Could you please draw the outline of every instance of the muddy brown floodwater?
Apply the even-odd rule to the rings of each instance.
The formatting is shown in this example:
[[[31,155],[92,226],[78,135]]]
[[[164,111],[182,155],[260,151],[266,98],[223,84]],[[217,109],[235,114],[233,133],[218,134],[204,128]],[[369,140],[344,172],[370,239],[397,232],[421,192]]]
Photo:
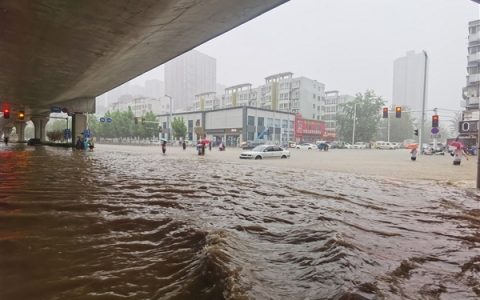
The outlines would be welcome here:
[[[176,155],[170,147],[165,157],[157,152],[110,146],[87,153],[55,148],[12,146],[0,148],[0,299],[351,299],[478,299],[480,295],[480,203],[478,193],[431,181],[416,182],[348,173],[281,167],[281,161],[256,163],[235,161],[224,161],[187,154]]]

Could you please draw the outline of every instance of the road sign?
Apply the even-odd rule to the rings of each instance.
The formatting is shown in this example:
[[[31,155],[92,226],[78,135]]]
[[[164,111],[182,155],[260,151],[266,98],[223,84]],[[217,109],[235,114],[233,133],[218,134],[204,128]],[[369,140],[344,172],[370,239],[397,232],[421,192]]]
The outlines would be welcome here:
[[[440,133],[439,132],[439,128],[438,127],[434,127],[431,129],[431,133],[434,134]]]
[[[71,137],[71,130],[69,129],[65,129],[64,132],[64,138],[66,139],[70,139]]]
[[[101,121],[99,122],[103,122],[102,123],[106,121],[106,118],[105,117],[101,117],[99,120]]]
[[[477,133],[478,131],[478,126],[477,126],[479,121],[460,121],[459,124],[459,133]]]
[[[106,121],[108,123],[110,123],[114,120],[112,118],[108,117],[107,116]]]
[[[51,112],[54,113],[60,113],[62,112],[62,108],[58,106],[52,106],[51,108]]]

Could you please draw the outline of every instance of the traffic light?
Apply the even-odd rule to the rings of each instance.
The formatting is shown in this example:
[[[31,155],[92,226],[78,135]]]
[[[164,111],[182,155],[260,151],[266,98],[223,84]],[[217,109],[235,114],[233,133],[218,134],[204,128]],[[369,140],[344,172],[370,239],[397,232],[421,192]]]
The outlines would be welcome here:
[[[388,107],[384,107],[383,110],[383,118],[388,118]]]
[[[401,118],[401,116],[402,108],[399,106],[398,105],[395,109],[396,118]]]
[[[432,127],[434,128],[439,126],[439,116],[437,115],[433,115],[432,118]]]
[[[419,130],[417,129],[414,130],[414,135],[417,136],[418,136],[419,132]]]
[[[18,115],[18,119],[20,120],[24,120],[25,116],[25,115],[24,111],[19,111]]]
[[[6,119],[10,118],[10,112],[9,108],[4,108],[3,113],[3,117]]]

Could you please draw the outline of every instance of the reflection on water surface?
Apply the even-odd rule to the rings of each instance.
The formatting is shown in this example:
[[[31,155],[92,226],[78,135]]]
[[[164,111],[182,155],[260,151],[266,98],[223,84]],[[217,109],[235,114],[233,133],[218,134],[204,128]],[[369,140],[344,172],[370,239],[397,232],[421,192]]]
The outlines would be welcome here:
[[[480,210],[478,197],[468,192],[429,183],[408,183],[326,172],[269,168],[268,164],[221,163],[193,156],[189,159],[131,152],[107,151],[80,153],[68,150],[38,147],[23,148],[19,147],[0,150],[0,299],[420,299],[474,299],[480,297]]]

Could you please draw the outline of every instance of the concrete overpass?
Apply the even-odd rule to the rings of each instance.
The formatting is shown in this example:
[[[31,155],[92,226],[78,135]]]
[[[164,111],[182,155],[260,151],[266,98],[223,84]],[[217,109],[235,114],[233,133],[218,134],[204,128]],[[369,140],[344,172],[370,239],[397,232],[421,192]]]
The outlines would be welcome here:
[[[35,136],[44,140],[44,130],[51,106],[60,106],[74,113],[74,130],[78,131],[85,127],[85,118],[82,113],[95,111],[95,97],[243,23],[287,1],[283,0],[153,0],[107,0],[103,1],[91,0],[74,1],[52,0],[5,0],[0,2],[0,108],[9,107],[11,112],[10,119],[0,118],[0,128],[9,131],[12,126],[17,126],[17,131],[23,133],[24,123],[29,118],[35,123]],[[26,111],[26,120],[22,121],[17,120],[18,111]]]

